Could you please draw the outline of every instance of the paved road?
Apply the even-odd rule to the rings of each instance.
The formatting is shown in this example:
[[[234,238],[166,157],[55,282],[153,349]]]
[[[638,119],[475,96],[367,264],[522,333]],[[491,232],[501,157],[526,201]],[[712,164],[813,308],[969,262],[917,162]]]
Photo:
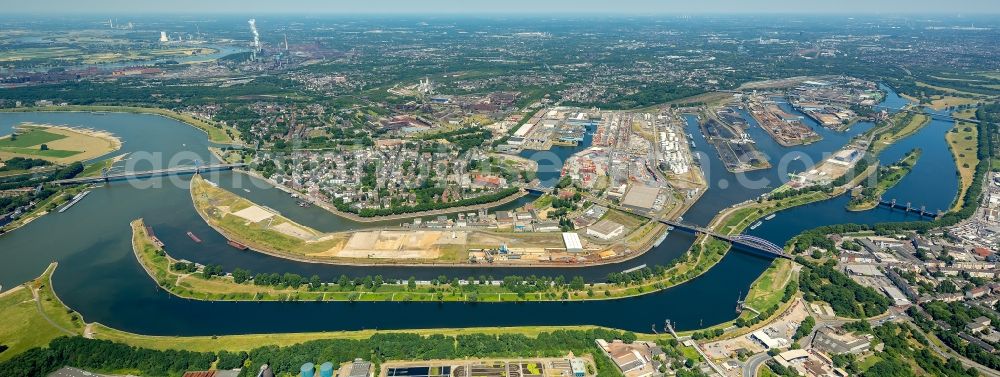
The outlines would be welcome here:
[[[752,355],[745,363],[743,367],[743,377],[757,377],[757,371],[762,364],[772,357],[765,352]]]

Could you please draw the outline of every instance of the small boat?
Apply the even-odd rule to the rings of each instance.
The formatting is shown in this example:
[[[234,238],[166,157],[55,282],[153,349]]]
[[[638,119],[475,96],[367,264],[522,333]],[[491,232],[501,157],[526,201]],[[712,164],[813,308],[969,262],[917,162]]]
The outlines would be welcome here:
[[[190,231],[189,231],[185,234],[195,242],[197,243],[201,243],[203,241],[195,235]]]
[[[762,225],[762,222],[758,221],[758,222],[752,225],[749,229],[753,230]]]
[[[793,159],[793,161],[796,161],[800,159],[802,157],[800,156],[795,156]]]
[[[776,214],[771,214],[767,216],[763,219],[766,220],[770,220],[776,217]]]
[[[243,190],[248,193],[250,192],[250,190],[245,188]]]
[[[247,246],[237,242],[230,240],[226,243],[229,245],[239,250],[247,250],[248,248]]]

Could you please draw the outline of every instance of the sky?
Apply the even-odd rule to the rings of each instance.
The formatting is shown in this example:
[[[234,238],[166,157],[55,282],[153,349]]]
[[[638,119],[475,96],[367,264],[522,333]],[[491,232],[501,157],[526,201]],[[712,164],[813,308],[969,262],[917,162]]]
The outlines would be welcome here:
[[[681,14],[716,13],[767,13],[870,14],[937,13],[944,15],[969,15],[1000,14],[1000,0],[463,0],[215,0],[53,0],[31,1],[0,0],[4,12],[69,14],[76,13],[132,14],[151,13],[229,13],[241,15],[275,13],[310,14],[326,13],[331,14],[520,14],[546,16],[584,13],[605,14]]]

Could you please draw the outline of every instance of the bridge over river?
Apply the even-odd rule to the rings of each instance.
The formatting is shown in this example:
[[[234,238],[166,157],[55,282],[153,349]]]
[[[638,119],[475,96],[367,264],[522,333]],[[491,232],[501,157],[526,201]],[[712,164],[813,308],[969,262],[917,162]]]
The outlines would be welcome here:
[[[127,172],[112,174],[108,174],[106,170],[100,176],[76,178],[52,181],[53,184],[67,185],[106,182],[131,179],[146,178],[158,176],[189,174],[198,174],[203,172],[231,170],[232,169],[245,166],[242,162],[234,164],[221,164],[203,165],[187,166],[136,172]]]
[[[706,234],[763,254],[770,256],[788,259],[794,259],[791,255],[785,252],[783,248],[765,239],[750,235],[745,234],[729,235],[723,234],[707,228],[674,220],[658,219],[658,221],[667,225],[673,228],[693,233],[697,233]]]

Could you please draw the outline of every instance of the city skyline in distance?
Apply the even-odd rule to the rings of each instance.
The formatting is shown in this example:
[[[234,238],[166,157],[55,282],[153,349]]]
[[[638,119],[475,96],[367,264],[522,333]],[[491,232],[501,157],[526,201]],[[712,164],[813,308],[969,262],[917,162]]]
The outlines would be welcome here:
[[[92,14],[97,13],[217,13],[240,14],[258,13],[313,14],[508,14],[546,16],[565,14],[645,15],[658,14],[777,14],[786,13],[809,14],[922,14],[939,13],[950,16],[963,15],[975,16],[1000,13],[1000,3],[974,0],[957,0],[946,2],[931,0],[891,0],[874,2],[861,0],[844,0],[836,2],[797,1],[793,0],[742,1],[730,0],[705,0],[694,3],[675,1],[624,0],[613,2],[590,0],[569,1],[563,0],[545,1],[511,0],[500,3],[479,3],[449,0],[426,0],[418,2],[402,0],[378,0],[370,2],[353,2],[306,0],[296,0],[279,2],[248,0],[222,0],[209,2],[190,0],[178,0],[167,2],[141,2],[117,0],[96,0],[83,3],[70,0],[55,0],[43,2],[19,2],[5,5],[5,10],[10,13]]]

